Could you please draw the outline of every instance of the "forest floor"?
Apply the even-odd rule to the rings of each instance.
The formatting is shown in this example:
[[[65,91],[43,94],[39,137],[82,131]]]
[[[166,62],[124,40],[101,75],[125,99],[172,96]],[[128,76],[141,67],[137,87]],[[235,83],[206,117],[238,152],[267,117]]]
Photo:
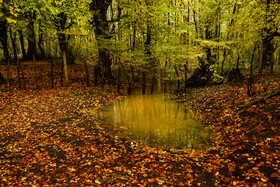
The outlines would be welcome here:
[[[280,96],[277,95],[252,105],[245,105],[273,90],[280,88],[279,82],[280,78],[265,76],[256,81],[253,90],[256,94],[251,98],[246,95],[246,88],[245,84],[231,85],[223,85],[205,88],[192,89],[188,94],[177,96],[178,100],[194,110],[202,122],[214,131],[212,147],[202,150],[164,150],[130,142],[124,138],[116,136],[117,133],[102,124],[95,115],[98,109],[110,103],[122,98],[113,86],[100,88],[82,86],[81,79],[70,77],[72,84],[68,87],[48,88],[50,78],[40,79],[40,89],[36,90],[32,89],[23,90],[16,88],[16,77],[11,88],[0,86],[0,186],[118,186],[255,186],[277,186],[280,182],[280,132],[279,125]],[[26,84],[31,85],[31,78],[26,78]],[[73,72],[82,72],[73,70],[69,69]]]

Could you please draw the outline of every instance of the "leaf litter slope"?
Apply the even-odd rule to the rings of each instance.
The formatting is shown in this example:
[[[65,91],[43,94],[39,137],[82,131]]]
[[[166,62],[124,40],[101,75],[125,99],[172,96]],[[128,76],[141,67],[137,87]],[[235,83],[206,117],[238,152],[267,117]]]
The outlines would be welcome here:
[[[279,127],[280,123],[280,117],[279,113],[280,107],[279,102],[280,96],[276,95],[263,102],[255,103],[254,101],[258,100],[268,93],[272,93],[280,88],[279,77],[261,77],[254,85],[254,91],[257,93],[250,99],[246,94],[246,84],[219,86],[196,91],[195,95],[200,94],[199,99],[185,103],[201,114],[205,124],[213,129],[217,137],[215,143],[216,146],[209,150],[201,157],[207,167],[211,168],[216,178],[216,184],[221,184],[227,186],[231,185],[250,186],[254,185],[259,186],[277,186],[280,182],[280,161],[279,157],[280,149],[280,131]]]
[[[51,90],[44,90],[23,91],[15,90],[8,92],[1,92],[0,131],[0,181],[3,186],[24,186],[28,185],[43,186],[53,185],[62,186],[76,185],[93,186],[129,186],[133,185],[146,186],[166,185],[197,186],[226,186],[247,185],[276,186],[279,182],[279,118],[277,111],[280,107],[275,106],[279,100],[279,96],[271,98],[265,104],[261,103],[256,106],[252,106],[246,109],[239,109],[238,106],[246,100],[250,101],[243,86],[223,86],[204,90],[197,100],[184,103],[199,112],[206,124],[216,132],[216,137],[213,148],[206,150],[167,151],[133,143],[122,137],[118,137],[115,133],[89,114],[93,110],[120,98],[113,89],[83,88],[59,88]],[[258,85],[260,90],[269,83],[265,82]],[[273,81],[272,86],[279,87],[279,83]]]

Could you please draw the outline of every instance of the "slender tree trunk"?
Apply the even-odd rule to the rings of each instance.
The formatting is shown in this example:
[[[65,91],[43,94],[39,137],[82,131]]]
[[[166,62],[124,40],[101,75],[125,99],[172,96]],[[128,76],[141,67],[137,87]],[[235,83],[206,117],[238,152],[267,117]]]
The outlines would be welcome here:
[[[253,64],[254,56],[257,46],[257,44],[255,44],[253,52],[251,58],[250,69],[250,73],[248,83],[247,95],[250,96],[251,96],[252,85],[253,81],[252,79],[253,69]]]
[[[26,83],[25,79],[24,72],[23,68],[21,68],[21,63],[22,62],[18,61],[17,66],[18,75],[19,89],[23,89],[26,90]],[[23,83],[23,88],[21,82],[20,71],[21,71]]]
[[[118,81],[117,88],[117,92],[120,93],[121,79],[121,70],[118,66],[117,72],[118,71],[117,79]]]
[[[146,92],[146,74],[144,71],[142,74],[142,94],[143,96]]]
[[[33,54],[33,58],[34,70],[35,86],[36,89],[40,88],[38,86],[38,77],[37,73],[38,75],[37,68],[37,64],[35,56],[35,54]]]
[[[185,66],[184,64],[185,76],[185,90],[183,91],[187,92],[187,90],[188,86],[187,88],[188,80],[188,62],[186,62]]]
[[[22,56],[23,59],[26,59],[26,54],[27,56],[26,51],[24,45],[24,39],[23,35],[22,30],[18,30],[19,35],[20,37],[19,36],[21,46]]]
[[[63,87],[63,81],[64,75],[63,77],[64,73],[64,63],[62,59],[61,64],[61,68],[60,75],[60,79],[61,87]]]
[[[167,76],[166,67],[164,70],[164,79],[165,77],[164,84],[164,93],[167,93]]]
[[[43,45],[43,40],[44,36],[41,30],[40,28],[40,32],[41,31],[39,34],[38,47],[40,51],[41,57],[43,59],[47,58],[46,57],[46,54],[44,49],[42,45]]]
[[[84,66],[86,77],[86,82],[87,86],[90,86],[90,81],[88,67],[86,61],[84,61]]]
[[[236,68],[234,69],[239,69],[240,57],[239,52],[238,55],[237,59]]]
[[[0,85],[3,85],[5,82],[5,80],[2,74],[1,73],[0,71]]]
[[[51,78],[51,88],[54,88],[54,64],[52,60],[51,62],[51,76],[50,74]]]
[[[264,53],[263,43],[261,43],[260,57],[259,60],[259,74],[262,74],[263,68],[264,65],[262,64],[264,64],[263,59],[263,54],[264,56],[263,52]]]
[[[151,94],[155,93],[154,92],[155,81],[156,77],[155,76],[156,72],[154,70],[153,72],[152,79],[151,90]]]
[[[177,78],[176,77],[177,81],[177,88],[179,92],[180,89],[180,76],[178,70],[177,65],[175,65],[175,71]]]
[[[11,29],[10,30],[10,36],[12,44],[14,56],[15,63],[17,61],[18,57],[16,47],[16,32],[13,33]],[[13,35],[14,33],[14,37]]]
[[[97,87],[98,85],[98,81],[101,76],[101,68],[98,64],[97,66],[94,66],[94,86]]]
[[[34,26],[34,21],[30,21],[30,23],[28,25],[29,32],[28,41],[28,49],[27,53],[26,60],[31,60],[33,59],[33,55],[35,55],[35,57],[37,57],[36,44],[35,37],[36,39],[35,35]]]
[[[161,93],[161,74],[160,67],[158,67],[158,71],[157,82],[157,89],[158,93]]]
[[[10,87],[10,75],[11,77],[10,72],[10,59],[9,57],[7,64],[7,87]]]
[[[134,72],[133,66],[131,66],[130,69],[131,69],[131,73],[128,85],[128,87],[127,93],[129,96],[132,92],[132,86],[133,82]]]
[[[0,41],[2,45],[5,61],[7,63],[8,63],[9,57],[8,42],[8,29],[7,22],[4,18],[1,22],[0,20]]]
[[[271,55],[270,63],[271,69],[271,75],[273,75],[274,71],[274,50]]]
[[[18,62],[17,67],[18,78],[18,82],[19,86],[18,84],[20,90],[21,89],[22,89],[21,83],[20,72],[20,64],[21,66],[20,62]]]
[[[69,84],[68,70],[67,66],[66,53],[65,51],[62,51],[63,60],[64,72],[66,86],[70,85]]]
[[[224,71],[224,65],[226,57],[226,49],[224,49],[223,56],[223,58],[221,70],[221,75],[223,75]]]

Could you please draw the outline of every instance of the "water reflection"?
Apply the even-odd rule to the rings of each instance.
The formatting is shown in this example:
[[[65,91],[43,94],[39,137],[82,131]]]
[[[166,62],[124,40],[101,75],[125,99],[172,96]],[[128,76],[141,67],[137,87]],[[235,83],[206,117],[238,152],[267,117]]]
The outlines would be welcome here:
[[[186,113],[184,106],[173,101],[163,94],[156,94],[152,95],[134,95],[129,97],[125,100],[116,103],[107,107],[100,112],[100,116],[104,119],[104,123],[118,127],[123,126],[127,128],[126,131],[130,133],[134,139],[138,139],[153,146],[159,145],[164,148],[168,148],[173,147],[182,149],[189,148],[200,148],[200,144],[202,144],[207,133],[202,126],[193,118],[192,112],[188,111]]]

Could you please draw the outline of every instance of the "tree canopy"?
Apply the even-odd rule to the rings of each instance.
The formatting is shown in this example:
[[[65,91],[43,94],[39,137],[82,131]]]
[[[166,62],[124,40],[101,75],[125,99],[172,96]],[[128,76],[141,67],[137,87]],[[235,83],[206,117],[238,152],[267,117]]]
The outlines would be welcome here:
[[[144,0],[85,0],[81,1],[69,0],[58,1],[34,0],[23,1],[13,0],[2,0],[0,12],[0,40],[2,50],[0,54],[4,63],[13,60],[15,64],[18,59],[31,60],[33,55],[40,59],[63,58],[63,51],[68,64],[86,62],[95,65],[95,75],[104,81],[112,82],[114,78],[111,71],[111,66],[116,65],[123,68],[123,70],[129,71],[133,68],[140,72],[152,70],[158,74],[163,71],[172,72],[177,71],[175,78],[183,80],[189,78],[196,68],[200,68],[204,71],[210,68],[218,77],[233,69],[248,69],[251,59],[251,55],[255,49],[253,60],[254,69],[262,73],[264,68],[269,67],[271,72],[279,69],[279,52],[280,2],[275,0],[252,0],[248,1],[238,0],[162,0],[158,1]],[[184,77],[180,73],[183,67],[188,70]]]

